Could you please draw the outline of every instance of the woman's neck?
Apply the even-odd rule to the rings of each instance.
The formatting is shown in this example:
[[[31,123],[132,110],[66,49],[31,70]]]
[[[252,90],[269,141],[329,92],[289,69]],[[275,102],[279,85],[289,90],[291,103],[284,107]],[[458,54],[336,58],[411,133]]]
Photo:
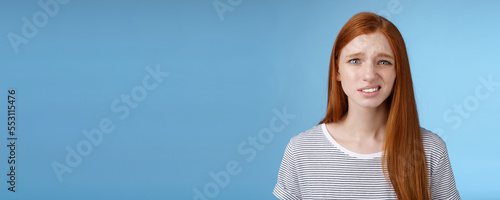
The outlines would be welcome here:
[[[349,106],[349,109],[345,116],[339,121],[339,123],[348,135],[344,136],[351,140],[356,141],[371,140],[376,139],[374,140],[383,141],[388,114],[388,108],[385,102],[376,108],[367,108],[356,106]]]

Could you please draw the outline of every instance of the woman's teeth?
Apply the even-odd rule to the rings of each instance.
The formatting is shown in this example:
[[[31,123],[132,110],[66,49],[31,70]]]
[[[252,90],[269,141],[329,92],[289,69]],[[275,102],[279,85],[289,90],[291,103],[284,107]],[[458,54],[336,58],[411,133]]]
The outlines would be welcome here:
[[[364,89],[360,91],[367,92],[374,92],[379,90],[379,87],[375,87],[377,88],[365,89]]]

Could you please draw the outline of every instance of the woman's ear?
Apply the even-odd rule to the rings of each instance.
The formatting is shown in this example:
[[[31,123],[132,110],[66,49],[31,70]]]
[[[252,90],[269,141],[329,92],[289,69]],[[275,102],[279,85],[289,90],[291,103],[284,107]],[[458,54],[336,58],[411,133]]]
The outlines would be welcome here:
[[[337,66],[333,68],[336,69],[335,76],[336,81],[341,82],[341,79],[339,69],[340,71],[339,67],[340,68],[339,64],[340,60],[339,62],[339,56],[337,55],[335,55],[335,63]]]

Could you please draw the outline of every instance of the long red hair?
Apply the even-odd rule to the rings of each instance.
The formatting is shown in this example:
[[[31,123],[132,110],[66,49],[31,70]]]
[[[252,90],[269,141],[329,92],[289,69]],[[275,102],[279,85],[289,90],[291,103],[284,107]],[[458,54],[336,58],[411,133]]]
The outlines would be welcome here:
[[[320,123],[338,122],[348,111],[348,104],[347,97],[343,90],[340,82],[335,79],[339,69],[338,60],[342,49],[352,40],[359,35],[368,34],[378,31],[384,34],[388,40],[395,56],[395,66],[396,76],[392,93],[385,102],[388,104],[389,110],[384,139],[384,149],[382,159],[382,167],[385,176],[392,185],[398,199],[430,199],[429,182],[425,157],[413,88],[407,52],[403,38],[396,26],[386,19],[374,13],[363,12],[353,16],[343,27],[340,31],[336,39],[334,44],[330,61],[328,84],[328,95],[326,116]]]

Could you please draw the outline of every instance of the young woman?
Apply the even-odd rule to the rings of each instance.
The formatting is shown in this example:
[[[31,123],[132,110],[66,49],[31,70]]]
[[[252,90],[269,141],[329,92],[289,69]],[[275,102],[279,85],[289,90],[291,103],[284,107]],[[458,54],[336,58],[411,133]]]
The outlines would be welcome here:
[[[327,109],[325,118],[316,126],[292,138],[286,148],[278,176],[278,180],[273,193],[280,199],[410,199],[460,199],[455,183],[445,144],[439,136],[420,127],[419,123],[406,47],[400,32],[390,21],[373,13],[359,13],[351,18],[340,31],[336,39],[331,56],[330,65]]]

